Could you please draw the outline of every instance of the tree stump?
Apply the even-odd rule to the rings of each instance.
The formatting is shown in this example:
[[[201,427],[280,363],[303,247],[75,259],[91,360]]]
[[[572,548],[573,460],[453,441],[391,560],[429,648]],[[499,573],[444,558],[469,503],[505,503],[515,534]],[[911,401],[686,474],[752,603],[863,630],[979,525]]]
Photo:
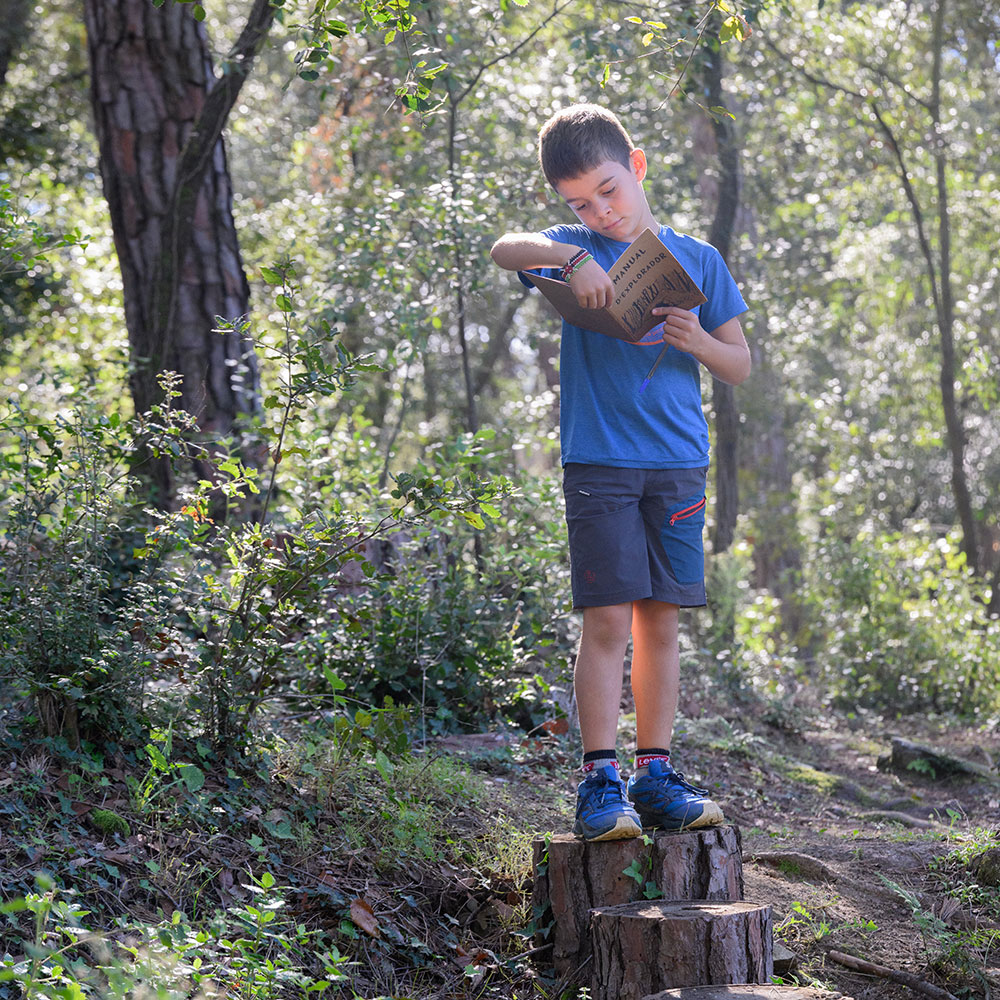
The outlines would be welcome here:
[[[592,1000],[639,1000],[658,991],[689,986],[768,983],[773,973],[771,908],[748,902],[649,901],[594,908],[590,927],[593,953]]]
[[[590,910],[595,907],[626,903],[652,896],[676,900],[742,900],[744,886],[740,831],[734,824],[681,832],[657,831],[649,837],[605,842],[586,842],[566,833],[533,841],[534,866],[533,909],[538,930],[536,944],[552,944],[551,961],[559,975],[571,975],[582,967],[591,954],[589,936]]]
[[[764,985],[730,985],[697,987],[667,990],[644,997],[642,1000],[853,1000],[840,994],[807,987]]]

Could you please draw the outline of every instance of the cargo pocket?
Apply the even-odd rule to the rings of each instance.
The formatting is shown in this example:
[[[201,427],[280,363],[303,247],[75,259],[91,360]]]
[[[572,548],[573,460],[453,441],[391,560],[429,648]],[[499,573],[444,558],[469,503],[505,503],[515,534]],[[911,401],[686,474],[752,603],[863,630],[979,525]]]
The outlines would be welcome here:
[[[703,531],[705,523],[706,496],[694,496],[673,505],[667,509],[661,531],[661,540],[675,578],[679,584],[701,583],[704,576],[704,560]]]

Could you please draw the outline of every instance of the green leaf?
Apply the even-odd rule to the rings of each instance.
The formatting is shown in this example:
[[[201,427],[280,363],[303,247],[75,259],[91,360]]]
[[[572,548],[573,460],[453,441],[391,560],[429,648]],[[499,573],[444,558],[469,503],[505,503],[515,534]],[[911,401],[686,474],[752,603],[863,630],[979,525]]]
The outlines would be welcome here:
[[[462,515],[469,524],[475,528],[480,529],[485,528],[485,522],[479,513],[473,512],[463,511]]]
[[[392,763],[383,751],[379,750],[376,752],[375,761],[376,767],[383,779],[387,784],[391,783],[394,767]]]
[[[187,763],[178,764],[178,771],[189,793],[199,791],[204,785],[205,781],[205,775],[203,771],[195,765]]]
[[[335,693],[342,690],[346,689],[347,685],[343,680],[336,675],[329,665],[323,663],[322,670],[331,688]]]
[[[261,273],[265,281],[270,285],[281,285],[284,281],[282,274],[270,268],[265,267],[261,267]]]
[[[203,7],[199,4],[195,4],[193,10],[193,15],[196,21],[203,22],[206,18],[206,13]]]
[[[634,880],[641,886],[644,881],[643,872],[638,859],[634,859],[621,873]]]
[[[480,501],[479,506],[481,510],[491,518],[496,519],[501,516],[501,511],[493,505]]]

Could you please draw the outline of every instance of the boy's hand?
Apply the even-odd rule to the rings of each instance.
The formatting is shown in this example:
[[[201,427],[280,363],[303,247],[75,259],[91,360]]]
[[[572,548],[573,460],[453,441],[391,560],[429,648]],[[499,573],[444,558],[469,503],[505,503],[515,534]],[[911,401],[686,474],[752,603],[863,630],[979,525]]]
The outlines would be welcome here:
[[[659,306],[652,310],[655,315],[664,317],[663,328],[664,342],[692,355],[711,372],[713,376],[731,385],[738,385],[746,379],[750,372],[751,360],[749,349],[738,317],[733,317],[712,331],[705,331],[693,312],[676,307]]]
[[[699,349],[703,348],[708,335],[704,330],[693,312],[673,306],[657,306],[652,311],[654,315],[663,317],[663,332],[665,341],[680,350],[698,356]]]
[[[609,305],[614,301],[615,295],[614,286],[609,276],[600,265],[591,259],[574,272],[569,281],[569,285],[580,305],[587,308],[601,308]]]

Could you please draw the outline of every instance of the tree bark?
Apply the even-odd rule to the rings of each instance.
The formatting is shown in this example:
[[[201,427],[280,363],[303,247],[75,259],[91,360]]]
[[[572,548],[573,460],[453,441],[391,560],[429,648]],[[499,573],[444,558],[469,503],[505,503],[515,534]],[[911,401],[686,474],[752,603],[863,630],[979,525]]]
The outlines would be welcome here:
[[[217,316],[231,321],[247,314],[250,289],[244,273],[232,211],[232,190],[221,132],[275,13],[268,0],[258,0],[218,79],[213,72],[207,35],[188,4],[169,3],[157,9],[147,0],[84,0],[92,74],[91,93],[102,174],[123,281],[124,306],[132,359],[131,391],[137,414],[161,401],[158,375],[168,369],[183,376],[179,405],[196,417],[200,430],[213,439],[238,433],[241,418],[259,411],[257,366],[251,342],[239,328],[216,334]],[[167,461],[156,461],[150,473],[157,503],[167,507],[173,495],[173,477]],[[210,468],[200,468],[199,476],[212,479]]]
[[[552,962],[558,973],[572,976],[590,958],[589,912],[592,908],[644,899],[648,883],[666,899],[730,900],[742,898],[744,884],[740,833],[736,826],[726,825],[677,833],[658,831],[647,846],[644,838],[605,842],[585,842],[566,833],[534,841],[534,867],[533,907],[543,925],[550,925],[536,943],[553,943]]]
[[[715,417],[715,520],[712,545],[715,553],[727,551],[734,541],[739,506],[738,462],[739,414],[733,386],[713,377],[713,406]],[[708,240],[719,252],[728,266],[730,261],[732,239],[740,203],[741,181],[739,166],[739,145],[732,120],[717,112],[712,121],[719,174],[713,219]],[[724,107],[724,55],[716,31],[707,41],[704,62],[704,78],[709,108]]]
[[[690,986],[755,983],[768,983],[773,973],[773,937],[770,907],[746,902],[646,901],[596,908],[592,913],[591,931],[594,953],[594,968],[591,993],[595,1000],[641,1000],[656,991]]]
[[[28,21],[33,5],[31,0],[0,0],[0,89],[4,86],[11,63],[26,39]]]
[[[646,996],[642,1000],[853,1000],[843,995],[810,987],[763,985],[743,985],[708,986],[673,989]]]
[[[947,149],[941,117],[941,82],[944,30],[945,0],[939,0],[935,11],[933,27],[932,94],[930,104],[933,130],[932,149],[935,167],[938,220],[938,243],[940,296],[936,303],[941,344],[940,384],[952,466],[952,489],[963,534],[963,548],[972,571],[979,573],[981,566],[976,520],[965,467],[966,429],[956,398],[955,389],[956,363],[954,337],[954,305],[952,287],[951,236],[947,174]]]

